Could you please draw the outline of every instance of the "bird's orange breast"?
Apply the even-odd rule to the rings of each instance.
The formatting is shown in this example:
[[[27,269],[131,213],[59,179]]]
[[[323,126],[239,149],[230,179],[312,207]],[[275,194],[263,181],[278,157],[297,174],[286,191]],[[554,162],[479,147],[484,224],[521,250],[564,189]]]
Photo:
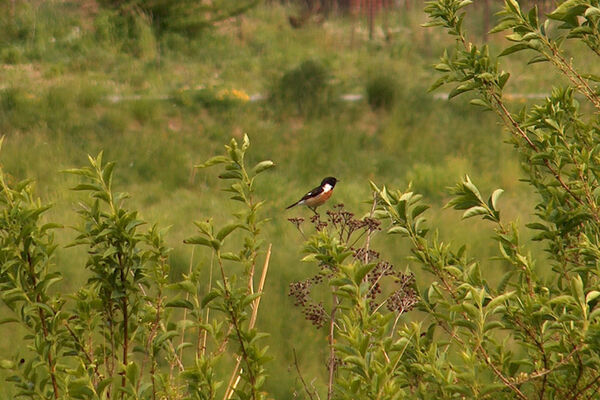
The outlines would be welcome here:
[[[324,192],[314,197],[310,198],[305,201],[305,204],[310,207],[316,207],[321,205],[327,201],[331,196],[333,192],[333,190],[328,190],[330,191]]]

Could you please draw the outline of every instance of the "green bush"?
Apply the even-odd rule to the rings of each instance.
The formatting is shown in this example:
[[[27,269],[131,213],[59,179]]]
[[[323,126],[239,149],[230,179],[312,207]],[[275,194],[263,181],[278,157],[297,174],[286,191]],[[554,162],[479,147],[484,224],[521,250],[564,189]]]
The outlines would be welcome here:
[[[152,22],[150,18],[142,12],[132,12],[123,14],[113,11],[103,11],[98,14],[94,21],[96,40],[112,51],[116,49],[126,52],[138,58],[145,60],[150,60],[156,57],[158,50],[157,43],[152,28]]]
[[[190,36],[196,35],[202,30],[218,22],[241,14],[257,5],[260,0],[222,0],[208,4],[192,0],[155,0],[151,1],[137,0],[124,2],[120,0],[102,0],[98,2],[105,7],[116,9],[123,15],[132,15],[140,12],[149,17],[157,34],[161,35],[165,32],[175,32]]]
[[[442,241],[438,232],[432,232],[423,215],[428,207],[412,189],[400,190],[372,185],[377,195],[376,215],[388,222],[387,231],[410,245],[414,267],[427,274],[427,283],[421,286],[419,308],[424,314],[415,321],[400,328],[406,345],[405,358],[395,373],[404,378],[401,396],[419,399],[475,398],[480,399],[597,399],[600,362],[598,335],[600,328],[600,208],[598,204],[600,180],[600,159],[596,157],[600,100],[593,76],[577,67],[569,55],[570,38],[577,38],[597,55],[600,41],[597,29],[600,13],[596,7],[568,1],[561,4],[542,22],[536,6],[525,12],[516,0],[506,0],[495,32],[507,31],[511,44],[494,55],[487,45],[477,46],[465,32],[463,23],[470,0],[434,0],[427,3],[428,26],[441,26],[456,39],[456,45],[444,54],[435,68],[443,74],[433,86],[451,85],[450,98],[468,92],[473,96],[471,104],[494,112],[503,123],[522,161],[526,181],[536,193],[535,220],[527,226],[535,236],[526,240],[517,221],[507,221],[500,207],[501,188],[484,196],[468,176],[450,190],[451,199],[445,207],[461,211],[463,219],[481,218],[489,224],[500,264],[471,257],[466,247]],[[566,86],[552,88],[551,93],[539,104],[513,111],[502,95],[510,74],[500,68],[499,57],[525,50],[532,53],[529,63],[544,62],[564,75]],[[547,252],[544,257],[534,256],[535,241],[542,244]],[[499,265],[505,272],[501,279],[496,276]],[[553,20],[557,21],[562,29],[553,29]],[[575,99],[578,94],[585,106]]]
[[[332,92],[330,84],[330,76],[328,70],[322,63],[312,60],[306,60],[296,67],[284,73],[277,84],[273,89],[271,95],[272,101],[279,107],[284,109],[291,108],[295,111],[303,115],[319,115],[324,113],[330,105]]]
[[[246,136],[241,146],[233,139],[227,147],[227,155],[214,157],[201,167],[224,163],[226,171],[221,177],[233,183],[227,189],[242,206],[233,223],[217,228],[210,219],[196,222],[198,234],[184,242],[209,249],[215,259],[207,272],[204,265],[190,263],[190,270],[177,282],[170,281],[169,250],[164,241],[164,231],[140,219],[136,210],[126,207],[127,195],[113,190],[113,163],[102,163],[102,154],[89,158],[89,167],[65,171],[83,180],[73,189],[90,195],[79,204],[80,223],[72,246],[84,247],[88,256],[84,266],[88,273],[89,280],[69,296],[52,288],[65,277],[56,263],[54,231],[62,226],[43,221],[50,206],[43,204],[34,194],[31,181],[10,183],[0,167],[0,299],[10,316],[2,318],[2,324],[19,324],[24,330],[23,340],[29,344],[19,348],[8,358],[0,358],[0,368],[11,372],[9,380],[16,397],[39,399],[132,399],[181,398],[212,400],[225,391],[243,399],[264,400],[266,348],[261,342],[265,335],[256,330],[255,325],[270,254],[269,249],[263,264],[261,227],[266,221],[257,214],[262,204],[253,196],[256,176],[272,167],[272,161],[263,161],[246,170],[244,158],[249,142]],[[264,264],[261,283],[254,283],[254,271]]]
[[[0,61],[6,64],[17,64],[23,61],[24,57],[23,51],[20,47],[14,46],[13,46],[2,49],[0,52]]]
[[[388,110],[392,109],[396,102],[398,95],[398,91],[399,89],[397,80],[391,75],[386,74],[382,74],[377,76],[369,78],[367,82],[366,89],[367,100],[372,109],[384,109]]]

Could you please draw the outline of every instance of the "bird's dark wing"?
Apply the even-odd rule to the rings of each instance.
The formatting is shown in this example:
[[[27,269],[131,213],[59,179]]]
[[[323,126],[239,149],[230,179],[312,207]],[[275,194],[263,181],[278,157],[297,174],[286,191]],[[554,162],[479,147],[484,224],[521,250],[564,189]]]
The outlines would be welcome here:
[[[323,192],[323,188],[322,186],[318,186],[307,193],[298,201],[295,203],[285,208],[287,209],[291,208],[308,199],[316,196]]]
[[[322,193],[323,192],[323,188],[322,186],[318,186],[307,193],[301,198],[300,202],[309,198],[314,197]]]

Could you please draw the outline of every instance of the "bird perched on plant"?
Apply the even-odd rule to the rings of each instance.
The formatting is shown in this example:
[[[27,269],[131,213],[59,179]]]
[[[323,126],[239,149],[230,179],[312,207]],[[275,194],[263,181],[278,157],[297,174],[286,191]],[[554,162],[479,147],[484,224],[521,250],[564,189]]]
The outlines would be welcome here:
[[[338,181],[335,177],[327,177],[322,180],[321,184],[304,195],[300,200],[289,206],[285,209],[289,209],[297,205],[305,205],[309,208],[316,214],[316,208],[323,204],[332,196],[333,190],[335,186]]]

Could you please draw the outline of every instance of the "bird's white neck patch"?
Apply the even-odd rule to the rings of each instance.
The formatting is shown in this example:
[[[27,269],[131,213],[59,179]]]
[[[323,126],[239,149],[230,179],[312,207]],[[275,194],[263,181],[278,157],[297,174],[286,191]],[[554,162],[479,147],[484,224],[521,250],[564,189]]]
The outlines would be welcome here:
[[[326,183],[328,184],[325,184],[323,188],[323,192],[326,193],[332,190],[333,188],[330,184]]]

